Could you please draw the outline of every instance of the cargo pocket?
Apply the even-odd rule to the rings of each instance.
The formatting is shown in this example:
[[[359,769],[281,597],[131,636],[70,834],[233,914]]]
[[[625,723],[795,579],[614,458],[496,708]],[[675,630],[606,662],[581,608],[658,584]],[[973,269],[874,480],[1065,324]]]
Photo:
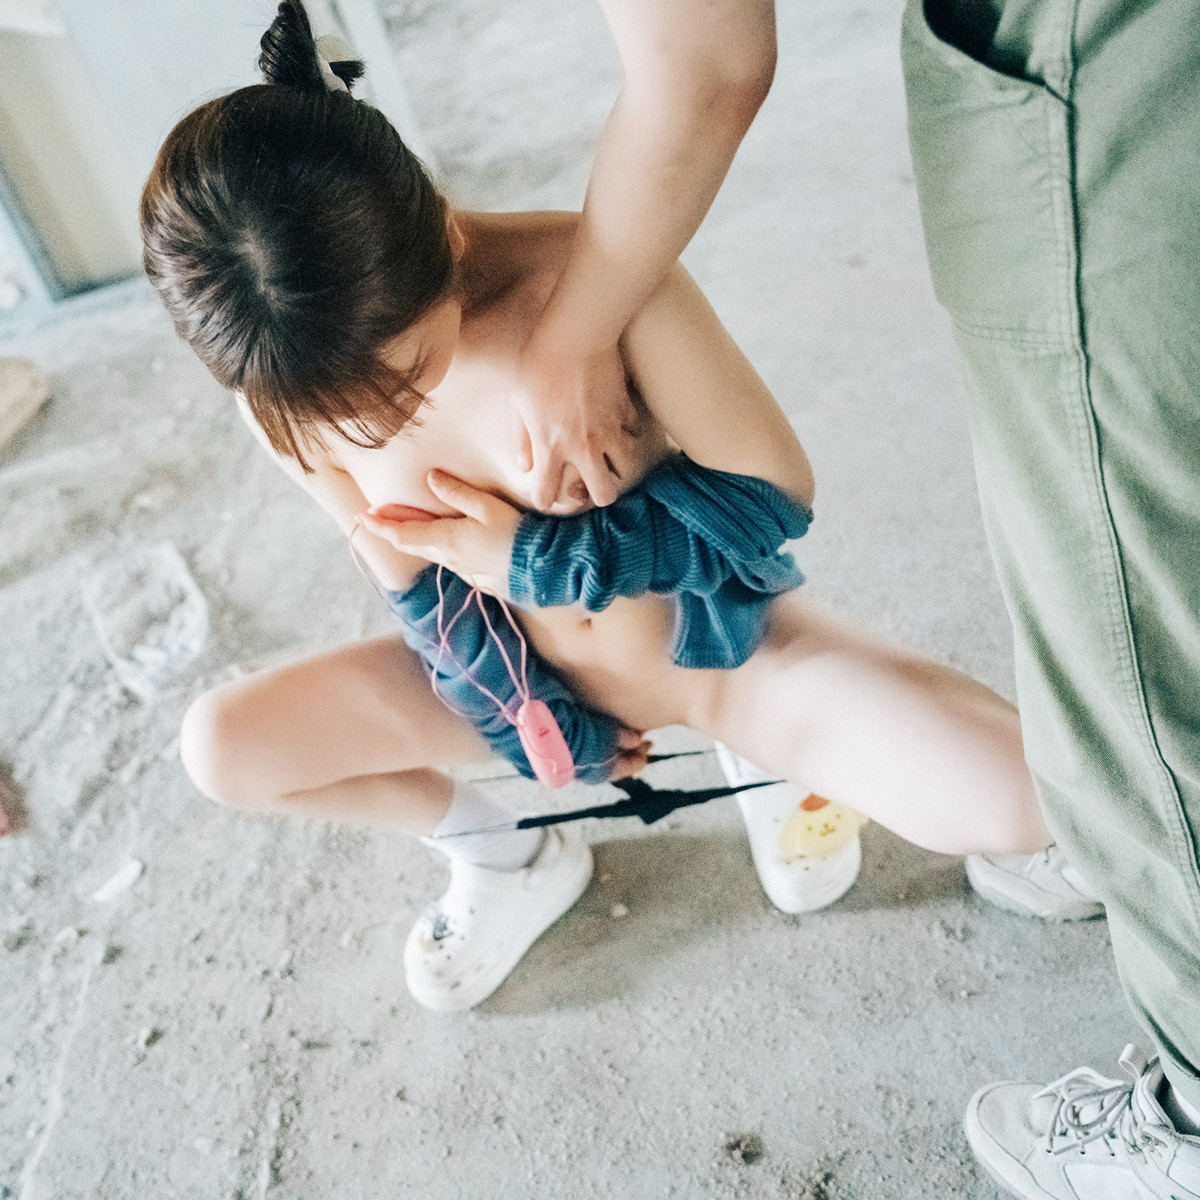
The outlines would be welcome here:
[[[902,46],[912,158],[935,293],[962,333],[1006,341],[1033,351],[1062,351],[1075,343],[1076,263],[1068,105],[1045,85],[998,71],[939,37],[929,25],[922,0],[909,0],[903,23]]]

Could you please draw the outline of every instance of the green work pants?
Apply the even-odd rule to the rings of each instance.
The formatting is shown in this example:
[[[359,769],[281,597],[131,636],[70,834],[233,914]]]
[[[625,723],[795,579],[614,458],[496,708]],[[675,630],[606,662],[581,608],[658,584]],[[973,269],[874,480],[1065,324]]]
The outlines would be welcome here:
[[[1054,836],[1106,903],[1118,968],[1130,1003],[1161,1054],[1167,1076],[1191,1105],[1200,1106],[1200,201],[1200,0],[976,0],[966,21],[910,0],[902,34],[912,151],[934,289],[952,318],[967,374],[971,423],[984,519],[1014,629],[1018,695],[1027,757]]]

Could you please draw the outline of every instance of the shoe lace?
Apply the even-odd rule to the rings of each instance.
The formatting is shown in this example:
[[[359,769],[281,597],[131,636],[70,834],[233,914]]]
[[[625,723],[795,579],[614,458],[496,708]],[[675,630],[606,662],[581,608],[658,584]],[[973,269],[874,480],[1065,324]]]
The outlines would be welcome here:
[[[1035,1098],[1054,1098],[1057,1102],[1046,1132],[1044,1148],[1048,1153],[1058,1155],[1081,1150],[1088,1144],[1107,1138],[1119,1139],[1131,1153],[1136,1153],[1155,1143],[1162,1145],[1170,1144],[1165,1131],[1139,1117],[1132,1104],[1135,1085],[1146,1066],[1131,1044],[1121,1055],[1120,1065],[1130,1078],[1129,1083],[1105,1079],[1088,1068],[1079,1068],[1044,1088]]]

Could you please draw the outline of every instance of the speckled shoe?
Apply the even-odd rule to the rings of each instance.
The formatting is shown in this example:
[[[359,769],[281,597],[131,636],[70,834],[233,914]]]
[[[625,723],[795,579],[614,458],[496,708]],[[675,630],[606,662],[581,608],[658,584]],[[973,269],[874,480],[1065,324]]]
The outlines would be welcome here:
[[[790,782],[771,787],[758,788],[736,796],[746,827],[755,868],[769,899],[781,911],[791,914],[815,911],[833,904],[855,884],[861,863],[861,845],[857,830],[861,817],[837,806],[829,806],[829,811],[847,815],[854,827],[841,836],[831,829],[832,852],[799,854],[789,844],[806,795]],[[726,746],[716,742],[716,753],[726,780],[733,786],[768,779],[758,767],[730,751]]]
[[[1050,921],[1070,921],[1091,919],[1104,915],[1104,906],[1058,848],[1052,845],[1044,851],[1031,855],[969,855],[966,860],[966,872],[973,889],[988,902],[1009,911]]]
[[[1083,1067],[1048,1085],[1006,1082],[983,1087],[971,1100],[963,1125],[976,1158],[999,1185],[1025,1200],[1200,1200],[1200,1138],[1177,1133],[1157,1099],[1164,1073],[1156,1059],[1147,1063],[1128,1046],[1120,1059],[1129,1081],[1111,1080]]]
[[[464,1011],[479,1003],[499,987],[536,939],[575,903],[587,887],[594,865],[589,847],[573,829],[551,827],[541,851],[526,868],[503,872],[451,858],[451,883],[444,895],[420,916],[407,938],[404,955],[406,980],[411,994],[420,1005],[436,1011]]]

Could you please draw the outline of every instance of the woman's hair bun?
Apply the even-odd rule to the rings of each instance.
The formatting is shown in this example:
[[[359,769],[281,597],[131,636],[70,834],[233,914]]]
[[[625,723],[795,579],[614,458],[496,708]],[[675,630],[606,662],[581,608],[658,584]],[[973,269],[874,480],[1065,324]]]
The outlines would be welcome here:
[[[321,69],[321,62],[308,17],[301,0],[281,0],[275,19],[260,41],[259,68],[267,84],[290,86],[312,91],[327,91],[328,85]],[[363,63],[346,57],[329,63],[330,69],[348,88],[364,74]]]

